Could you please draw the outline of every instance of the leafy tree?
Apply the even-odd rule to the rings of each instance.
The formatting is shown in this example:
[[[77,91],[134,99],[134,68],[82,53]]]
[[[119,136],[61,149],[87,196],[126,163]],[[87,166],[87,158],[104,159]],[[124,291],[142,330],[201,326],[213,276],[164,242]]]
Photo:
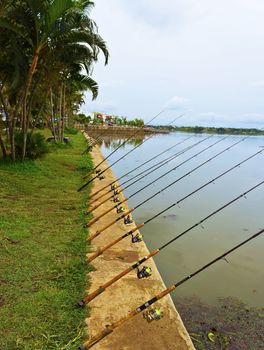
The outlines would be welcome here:
[[[46,118],[54,133],[58,131],[58,138],[62,139],[65,122],[76,108],[82,101],[82,93],[87,90],[91,91],[93,98],[98,96],[98,85],[90,76],[94,62],[98,60],[99,53],[102,52],[105,58],[105,64],[107,64],[109,54],[105,43],[98,33],[96,25],[87,15],[93,6],[93,2],[88,0],[2,0],[0,7],[0,45],[3,49],[0,53],[0,101],[4,110],[9,131],[8,138],[11,148],[12,159],[15,160],[15,127],[22,135],[22,141],[21,158],[25,159],[28,130],[38,119],[42,121]],[[59,118],[55,119],[55,114],[59,114]]]

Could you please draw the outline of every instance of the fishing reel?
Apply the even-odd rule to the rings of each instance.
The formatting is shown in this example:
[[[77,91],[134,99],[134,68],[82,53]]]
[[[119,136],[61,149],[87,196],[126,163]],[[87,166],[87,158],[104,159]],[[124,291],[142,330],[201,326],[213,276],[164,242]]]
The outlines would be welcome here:
[[[120,193],[120,191],[118,190],[114,190],[114,195],[116,195]]]
[[[129,215],[128,216],[124,218],[124,224],[126,225],[130,225],[134,222],[133,221]]]
[[[117,208],[116,212],[117,214],[122,213],[125,211],[124,207],[121,206]]]
[[[116,203],[120,202],[120,198],[118,197],[114,197],[112,201],[115,203]]]
[[[116,187],[116,185],[114,184],[112,185],[111,186],[111,191],[114,191]]]
[[[138,243],[143,241],[143,235],[139,233],[138,233],[134,236],[132,233],[132,240],[131,238],[132,243]]]
[[[94,172],[97,174],[99,174],[101,171],[101,169],[99,169]]]
[[[143,313],[144,320],[145,318],[148,323],[149,323],[153,321],[157,321],[164,317],[164,313],[161,309],[157,308],[154,309],[151,309]]]
[[[151,268],[147,266],[143,266],[143,268],[141,270],[137,269],[137,276],[139,279],[146,278],[150,277],[152,274],[152,270]]]
[[[101,180],[106,179],[104,178],[106,177],[102,175],[98,177],[100,181]]]

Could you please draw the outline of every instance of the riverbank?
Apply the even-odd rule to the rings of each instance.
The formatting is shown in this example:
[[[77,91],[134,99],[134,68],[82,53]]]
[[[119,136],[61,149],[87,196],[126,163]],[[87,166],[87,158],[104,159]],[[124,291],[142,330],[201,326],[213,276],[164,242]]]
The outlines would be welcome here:
[[[88,155],[80,156],[87,145],[84,138],[80,133],[76,135],[68,135],[71,140],[71,144],[53,148],[51,152],[41,159],[16,164],[0,162],[0,315],[0,348],[5,350],[54,349],[76,350],[83,336],[85,310],[75,308],[76,301],[82,296],[87,285],[87,267],[84,262],[87,249],[86,241],[87,231],[83,228],[84,218],[83,213],[87,199],[88,191],[81,193],[76,191],[80,184],[80,179],[91,168],[91,161]]]
[[[253,136],[264,135],[264,131],[262,129],[252,128],[238,128],[216,127],[194,126],[152,126],[157,130],[161,131],[174,132],[183,132],[190,133],[203,134],[201,133],[210,134],[217,134],[222,135],[220,134],[237,135],[249,135]]]
[[[86,126],[82,124],[75,124],[74,127],[79,130],[83,130],[84,129],[91,137],[104,136],[109,136],[116,135],[122,137],[128,137],[134,135],[138,137],[141,137],[145,135],[152,134],[167,134],[170,132],[166,130],[159,130],[152,127],[146,127],[142,128],[127,126],[118,126],[96,125],[92,125]]]
[[[160,307],[164,312],[164,316],[161,320],[150,323],[146,322],[141,314],[128,321],[99,343],[92,348],[96,350],[110,350],[114,349],[139,350],[158,350],[162,349],[181,350],[195,349],[178,313],[169,295],[158,302],[156,306]],[[153,260],[146,261],[146,265],[152,267],[153,275],[147,279],[139,280],[134,270],[109,288],[90,303],[90,316],[87,320],[87,329],[90,337],[103,330],[106,324],[110,324],[125,316],[132,310],[163,290],[165,286]],[[108,250],[102,255],[92,262],[95,270],[89,274],[91,285],[89,289],[90,293],[150,252],[144,243],[132,244],[130,238],[126,238]],[[121,220],[92,241],[92,252],[96,251],[101,247],[115,239],[135,226],[125,226]],[[117,218],[117,212],[113,211],[89,228],[90,235]],[[92,191],[95,192],[108,183],[116,179],[110,168],[105,173],[105,179],[101,181],[95,180]],[[97,164],[104,158],[96,145],[92,152],[93,164]],[[94,218],[114,205],[110,200],[93,212]],[[108,166],[106,162],[99,168],[103,169]],[[124,198],[121,193],[120,197]]]

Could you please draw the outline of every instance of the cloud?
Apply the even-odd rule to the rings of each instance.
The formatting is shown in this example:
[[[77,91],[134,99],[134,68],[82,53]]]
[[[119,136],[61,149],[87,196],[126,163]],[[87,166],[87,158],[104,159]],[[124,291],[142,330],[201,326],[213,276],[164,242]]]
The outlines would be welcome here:
[[[264,114],[250,113],[235,115],[220,114],[213,112],[206,112],[202,113],[198,113],[197,115],[194,114],[190,115],[188,119],[191,125],[196,125],[213,126],[219,126],[234,127],[240,125],[240,126],[255,127],[260,127],[260,125],[264,126]]]
[[[204,0],[142,0],[138,1],[120,0],[97,0],[92,16],[99,26],[99,32],[106,41],[111,55],[109,65],[105,67],[100,63],[95,65],[93,77],[98,82],[100,89],[98,102],[90,102],[91,96],[87,93],[87,110],[99,109],[130,117],[139,116],[147,120],[165,105],[168,109],[162,118],[168,120],[176,114],[184,113],[188,124],[191,117],[196,123],[232,123],[239,126],[241,120],[247,118],[249,123],[255,119],[259,120],[264,110],[263,94],[264,80],[263,70],[264,50],[263,42],[264,30],[263,22],[264,2],[257,0],[224,0],[220,1]]]
[[[239,121],[246,123],[262,123],[263,128],[264,126],[264,112],[263,114],[253,113],[246,113],[248,114],[243,114],[239,117]]]
[[[81,109],[83,111],[81,112],[89,113],[93,111],[96,111],[108,114],[113,114],[117,111],[117,107],[114,103],[110,102],[103,102],[95,101],[93,102],[92,102],[88,105],[83,105]]]
[[[256,87],[264,87],[264,80],[258,80],[260,81],[255,81],[250,84],[251,86]]]
[[[174,96],[166,102],[165,107],[166,109],[171,110],[176,110],[185,109],[189,104],[189,100],[187,98],[180,96]]]

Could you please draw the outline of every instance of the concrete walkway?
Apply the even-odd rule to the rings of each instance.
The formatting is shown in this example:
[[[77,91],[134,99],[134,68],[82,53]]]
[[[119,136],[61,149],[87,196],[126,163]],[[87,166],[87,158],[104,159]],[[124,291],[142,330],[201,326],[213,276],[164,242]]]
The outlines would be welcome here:
[[[167,296],[153,305],[162,308],[164,316],[161,320],[148,323],[141,314],[128,321],[92,348],[96,350],[180,350],[195,349],[170,296]],[[151,258],[145,265],[152,267],[153,275],[147,279],[138,280],[135,270],[130,273],[117,282],[96,298],[90,302],[90,317],[86,319],[88,335],[93,336],[103,330],[105,326],[120,319],[149,299],[164,290],[165,286],[154,262]],[[88,292],[93,291],[113,277],[149,253],[144,242],[132,244],[129,237],[117,244],[92,262],[95,270],[89,274],[91,285]],[[119,222],[109,228],[92,241],[91,252],[95,252],[98,248],[103,246],[130,230],[133,226],[125,226],[122,219]],[[118,217],[117,210],[113,210],[89,228],[90,236]],[[97,178],[93,183],[92,193],[116,179],[110,169],[104,173],[105,179],[100,182]],[[94,218],[115,205],[113,202],[109,200],[93,212]],[[92,152],[93,161],[96,166],[104,158],[97,145]],[[104,169],[108,166],[107,161],[99,168]],[[127,205],[123,205],[127,209]]]

